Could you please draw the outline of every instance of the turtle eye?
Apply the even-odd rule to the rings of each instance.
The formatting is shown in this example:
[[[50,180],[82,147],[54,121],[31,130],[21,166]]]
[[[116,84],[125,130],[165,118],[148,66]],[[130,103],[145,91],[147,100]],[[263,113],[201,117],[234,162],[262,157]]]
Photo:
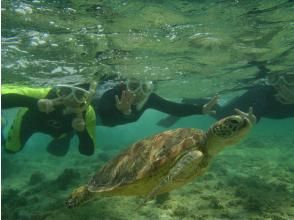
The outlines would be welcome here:
[[[240,122],[235,119],[231,119],[230,122],[230,123],[234,124],[238,124]]]

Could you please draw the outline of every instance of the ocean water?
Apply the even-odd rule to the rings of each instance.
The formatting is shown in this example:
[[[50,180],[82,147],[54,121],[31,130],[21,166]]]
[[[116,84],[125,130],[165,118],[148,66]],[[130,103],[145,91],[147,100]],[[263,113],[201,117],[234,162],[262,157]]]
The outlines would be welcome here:
[[[35,86],[50,86],[60,83],[86,82],[95,79],[104,74],[117,73],[125,77],[153,80],[156,85],[156,93],[171,100],[179,101],[183,98],[194,98],[211,96],[217,93],[221,94],[221,104],[245,92],[245,87],[252,86],[268,73],[293,72],[294,18],[294,2],[290,0],[263,0],[259,1],[247,0],[176,1],[78,0],[35,0],[29,1],[7,0],[2,2],[1,65],[2,83]],[[46,153],[46,146],[51,139],[48,135],[37,133],[31,138],[21,152],[11,155],[1,149],[1,218],[9,220],[45,219],[102,220],[157,219],[161,220],[194,219],[244,219],[261,220],[266,219],[279,220],[294,219],[294,149],[294,118],[276,120],[263,118],[242,142],[226,149],[216,156],[206,173],[185,186],[173,191],[168,195],[149,202],[139,210],[136,205],[143,199],[138,197],[101,196],[79,208],[69,210],[65,206],[65,200],[73,189],[88,182],[89,178],[105,163],[133,143],[153,134],[167,130],[155,124],[167,114],[148,109],[137,122],[112,128],[98,126],[96,136],[99,143],[95,154],[89,158],[78,154],[76,137],[72,140],[70,151],[65,157],[55,157]],[[181,127],[193,127],[205,130],[216,121],[212,117],[200,115],[182,118],[169,129]],[[15,114],[14,110],[4,110],[2,116],[6,122],[2,129],[6,132]]]

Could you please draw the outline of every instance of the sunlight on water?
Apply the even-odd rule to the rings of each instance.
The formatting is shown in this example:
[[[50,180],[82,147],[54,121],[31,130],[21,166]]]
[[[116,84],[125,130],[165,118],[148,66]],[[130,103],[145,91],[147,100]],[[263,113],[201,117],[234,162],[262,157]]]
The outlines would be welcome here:
[[[23,2],[19,1],[5,1],[2,6],[2,13],[6,20],[3,24],[2,39],[2,54],[4,62],[2,68],[4,82],[13,82],[15,77],[27,84],[53,84],[62,78],[63,81],[88,80],[97,72],[109,73],[113,72],[128,76],[158,80],[184,80],[187,76],[191,85],[199,79],[198,75],[208,75],[212,77],[218,76],[218,86],[222,86],[228,77],[233,77],[235,85],[238,79],[248,78],[255,74],[257,70],[251,68],[250,62],[255,61],[264,62],[267,68],[274,71],[286,71],[290,69],[293,56],[290,52],[292,47],[293,39],[288,37],[293,35],[293,17],[290,9],[291,3],[286,1],[266,1],[258,3],[243,1],[214,1],[204,2],[176,1],[172,3],[159,3],[153,2],[146,4],[135,1],[89,1],[85,3],[81,1],[52,1],[48,2],[42,1]],[[176,96],[172,87],[168,88],[171,97]],[[186,97],[192,94],[182,92]],[[234,69],[240,71],[234,75]],[[105,65],[104,70],[100,65]],[[208,90],[205,95],[210,95]]]
[[[292,0],[263,0],[259,1],[247,0],[168,1],[108,0],[7,0],[1,2],[2,22],[1,42],[2,64],[1,68],[2,84],[11,83],[19,85],[40,86],[46,87],[62,83],[80,83],[92,81],[103,75],[117,73],[124,77],[131,77],[155,81],[156,94],[177,101],[186,98],[200,98],[221,94],[221,104],[226,103],[229,99],[241,94],[250,86],[263,82],[267,74],[293,72],[294,18],[294,5]],[[167,130],[155,124],[168,115],[149,109],[141,119],[132,124],[113,127],[98,126],[96,132],[98,147],[94,155],[90,157],[81,156],[78,152],[78,138],[71,140],[70,152],[64,157],[56,157],[46,153],[46,147],[52,138],[43,134],[34,134],[21,152],[11,155],[2,150],[2,219],[13,220],[37,219],[52,220],[94,220],[147,220],[152,219],[167,220],[216,219],[281,220],[294,219],[294,209],[293,118],[280,120],[262,118],[247,139],[233,147],[227,149],[216,158],[204,176],[177,190],[149,202],[140,209],[136,209],[143,199],[139,197],[99,197],[79,208],[70,210],[65,207],[65,200],[73,189],[85,184],[103,164],[133,143],[153,134]],[[215,120],[211,117],[200,116],[184,117],[169,129],[192,127],[207,130]],[[14,117],[14,112],[6,109],[2,114],[3,128],[5,135]]]

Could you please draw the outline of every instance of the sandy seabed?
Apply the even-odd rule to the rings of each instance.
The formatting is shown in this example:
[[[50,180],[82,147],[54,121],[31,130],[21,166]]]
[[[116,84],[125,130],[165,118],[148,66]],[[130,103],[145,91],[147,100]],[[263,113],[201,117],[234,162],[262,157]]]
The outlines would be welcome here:
[[[137,210],[138,204],[142,199],[138,197],[99,197],[94,201],[87,203],[81,207],[69,210],[65,206],[65,201],[71,191],[78,186],[84,184],[95,171],[108,160],[120,151],[114,149],[110,149],[98,152],[90,158],[85,158],[72,151],[63,159],[52,156],[44,152],[34,158],[30,154],[21,152],[15,155],[2,154],[2,219],[12,220],[31,219],[61,220],[72,219],[122,219],[215,219],[270,219],[281,220],[294,218],[294,171],[293,160],[294,152],[291,148],[293,141],[293,137],[263,136],[253,135],[237,146],[225,150],[217,156],[206,173],[189,184],[168,194],[160,196]],[[279,145],[274,144],[279,140]]]

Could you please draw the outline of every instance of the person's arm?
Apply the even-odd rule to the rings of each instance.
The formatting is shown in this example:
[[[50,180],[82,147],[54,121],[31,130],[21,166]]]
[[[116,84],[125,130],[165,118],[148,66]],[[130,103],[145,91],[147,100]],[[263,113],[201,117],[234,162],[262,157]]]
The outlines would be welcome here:
[[[109,126],[113,126],[124,123],[128,118],[129,116],[124,114],[124,113],[117,109],[116,105],[116,101],[115,97],[117,96],[120,97],[122,92],[118,89],[113,88],[105,92],[99,101],[99,104],[95,106],[96,110],[97,114],[98,113],[103,125]]]
[[[80,153],[89,156],[93,154],[94,154],[96,143],[96,117],[94,109],[90,106],[89,106],[84,116],[85,118],[85,129],[82,130],[84,131],[77,131],[77,134],[79,138],[79,149]]]
[[[293,105],[294,103],[294,89],[293,85],[291,86],[287,84],[287,80],[286,82],[284,76],[283,78],[281,78],[285,80],[280,80],[278,85],[274,87],[277,92],[274,96],[275,96],[276,100],[283,104],[288,105]]]
[[[2,103],[2,108],[4,109],[18,107],[25,107],[38,110],[38,104],[37,106],[38,100],[39,99],[32,97],[31,97],[24,95],[10,93],[8,94],[3,94],[1,95]]]
[[[41,98],[41,99],[38,98],[25,95],[10,93],[6,93],[8,94],[3,94],[1,95],[2,101],[2,108],[5,109],[17,107],[24,107],[28,108],[31,110],[33,110],[48,113],[54,111],[55,107],[56,106],[62,104],[62,100],[60,98],[50,99],[46,99]]]
[[[156,123],[159,126],[167,128],[175,124],[175,123],[181,118],[176,116],[170,115],[169,115],[164,118],[163,118]],[[210,98],[183,98],[181,102],[181,103],[197,105],[201,105],[202,106],[206,104],[210,101]],[[216,105],[215,107],[217,110],[218,106],[218,105]]]
[[[178,103],[170,101],[167,100],[159,96],[154,93],[152,93],[149,97],[149,98],[146,104],[146,108],[152,108],[157,110],[171,115],[180,117],[193,115],[196,114],[203,114],[203,105],[194,104],[182,103]]]
[[[90,156],[94,154],[95,148],[94,141],[89,135],[86,129],[85,130],[81,132],[77,132],[77,135],[79,139],[79,152],[84,155]]]
[[[250,106],[254,107],[253,108],[254,113],[258,122],[262,116],[264,116],[269,110],[270,112],[268,100],[269,96],[272,96],[273,92],[273,88],[268,86],[257,86],[250,89],[240,96],[236,97],[224,105],[219,107],[217,111],[216,118],[220,119],[229,115],[235,114],[234,109],[237,108],[243,111],[247,111]]]

